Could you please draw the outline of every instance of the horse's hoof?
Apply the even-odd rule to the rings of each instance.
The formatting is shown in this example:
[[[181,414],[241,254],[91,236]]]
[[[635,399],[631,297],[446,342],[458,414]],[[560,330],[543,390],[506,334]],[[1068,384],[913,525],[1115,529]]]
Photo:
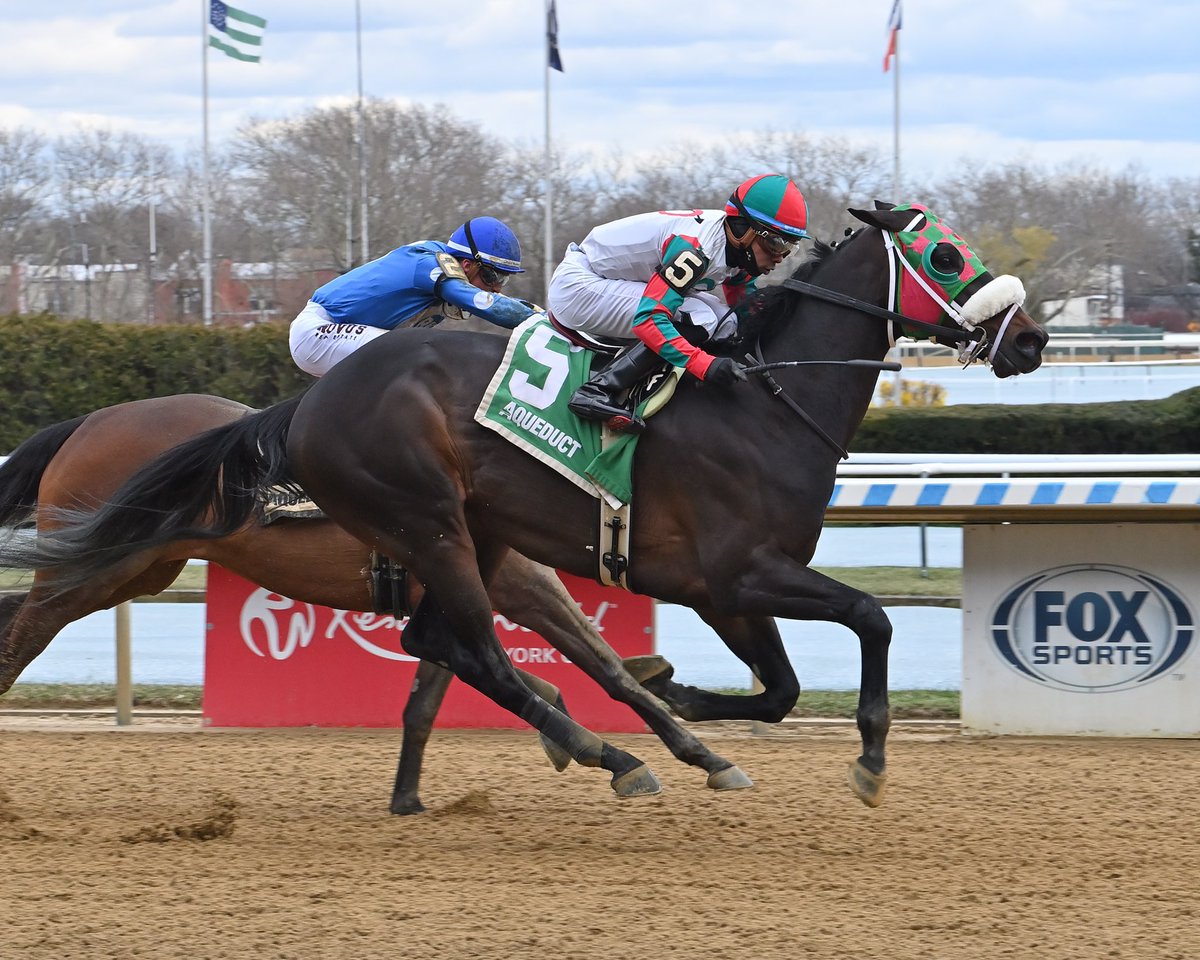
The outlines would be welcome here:
[[[851,790],[863,803],[872,808],[876,808],[883,802],[886,784],[886,774],[876,774],[869,770],[860,761],[856,760],[850,763],[848,773],[848,782]]]
[[[732,765],[728,767],[710,774],[707,780],[707,785],[710,789],[721,791],[753,788],[754,784],[752,780],[736,766]]]
[[[640,796],[649,796],[661,793],[662,788],[658,779],[646,765],[643,764],[621,775],[614,777],[611,784],[612,788],[620,797],[625,798]]]
[[[639,684],[645,685],[647,680],[654,679],[669,680],[673,674],[674,666],[664,658],[658,655],[646,655],[626,658],[622,661],[625,668]]]
[[[390,811],[393,815],[404,816],[422,813],[426,811],[426,808],[417,796],[410,798],[393,798],[390,807]]]
[[[563,772],[571,763],[572,757],[566,750],[543,734],[539,736],[540,742],[543,749],[556,771]]]

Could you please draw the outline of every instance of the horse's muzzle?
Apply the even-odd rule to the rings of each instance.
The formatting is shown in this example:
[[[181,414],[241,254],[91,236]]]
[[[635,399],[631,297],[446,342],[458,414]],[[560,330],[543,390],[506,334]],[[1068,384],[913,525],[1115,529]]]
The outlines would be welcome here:
[[[992,365],[995,376],[999,378],[1006,378],[1032,372],[1041,365],[1043,358],[1043,351],[1049,340],[1048,334],[1040,326],[1007,335],[996,352]]]

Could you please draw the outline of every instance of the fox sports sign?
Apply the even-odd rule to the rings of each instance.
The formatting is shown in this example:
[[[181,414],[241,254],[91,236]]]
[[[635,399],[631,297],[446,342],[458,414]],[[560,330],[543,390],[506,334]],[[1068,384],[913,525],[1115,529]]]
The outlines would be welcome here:
[[[1134,569],[1108,565],[1072,565],[1045,570],[1020,582],[1000,598],[990,619],[991,639],[996,651],[1008,665],[1032,681],[1054,688],[1080,692],[1110,692],[1141,687],[1169,673],[1194,645],[1195,615],[1184,597],[1162,579]]]

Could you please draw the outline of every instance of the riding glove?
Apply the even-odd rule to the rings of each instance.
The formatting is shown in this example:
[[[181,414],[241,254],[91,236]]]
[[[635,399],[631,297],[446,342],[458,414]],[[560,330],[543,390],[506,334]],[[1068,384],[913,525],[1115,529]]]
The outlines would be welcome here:
[[[719,357],[708,368],[704,378],[704,383],[722,387],[728,387],[738,382],[744,382],[747,378],[744,367],[729,357]]]

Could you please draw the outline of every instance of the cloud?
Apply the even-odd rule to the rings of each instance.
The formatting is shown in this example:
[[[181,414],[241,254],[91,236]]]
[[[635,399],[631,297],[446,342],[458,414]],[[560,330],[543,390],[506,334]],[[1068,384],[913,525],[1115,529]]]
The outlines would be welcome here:
[[[906,5],[900,64],[901,139],[906,169],[937,171],[968,155],[980,161],[1085,157],[1103,166],[1136,158],[1157,175],[1195,176],[1195,145],[1200,139],[1200,64],[1193,49],[1200,32],[1200,5],[1191,0],[1071,0],[1002,0],[970,5],[957,0],[912,0]],[[761,0],[694,0],[684,17],[677,7],[638,0],[558,0],[559,42],[567,72],[551,77],[552,130],[556,145],[600,154],[654,152],[682,142],[721,143],[767,129],[846,137],[891,153],[894,78],[880,69],[889,0],[844,0],[835,4],[782,5]],[[14,41],[0,60],[0,123],[59,134],[80,123],[142,133],[191,150],[201,139],[200,18],[195,0],[57,0],[52,4],[8,4],[0,15],[0,29]],[[446,107],[503,139],[535,144],[544,136],[544,6],[530,0],[483,0],[454,10],[362,0],[364,84],[368,95]],[[207,61],[211,137],[219,143],[250,117],[282,117],[357,92],[354,5],[311,0],[241,0],[238,6],[268,18],[263,63],[249,66],[215,54]]]

